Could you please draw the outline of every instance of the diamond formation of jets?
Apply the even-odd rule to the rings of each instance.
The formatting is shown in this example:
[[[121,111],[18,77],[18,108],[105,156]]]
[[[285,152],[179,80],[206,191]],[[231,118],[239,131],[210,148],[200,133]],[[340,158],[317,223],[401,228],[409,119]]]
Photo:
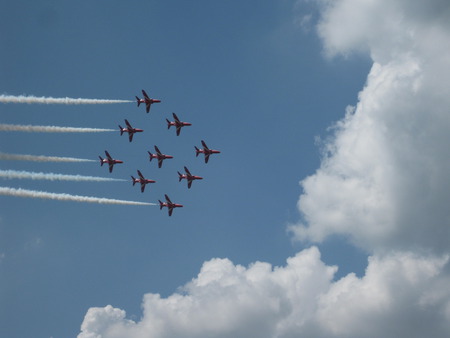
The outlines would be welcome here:
[[[136,97],[138,108],[142,102],[143,103],[144,103],[146,107],[146,112],[149,113],[151,106],[153,103],[157,103],[161,102],[161,100],[155,99],[150,98],[144,90],[142,90],[143,98],[144,99],[140,99],[137,95]]]
[[[203,178],[203,177],[192,175],[186,166],[184,166],[184,169],[186,174],[180,174],[182,173],[178,172],[179,177],[179,181],[180,183],[182,179],[186,179],[188,183],[188,187],[190,190],[193,180],[202,180]]]
[[[158,161],[158,167],[161,168],[164,159],[172,159],[173,157],[173,156],[161,153],[161,152],[157,146],[155,144],[154,148],[156,152],[157,153],[153,154],[149,151],[148,152],[149,156],[149,160],[152,161],[153,158],[156,158]]]
[[[133,186],[137,183],[140,183],[141,187],[141,192],[143,193],[147,184],[152,183],[156,183],[156,181],[155,180],[147,179],[144,177],[142,173],[138,170],[137,171],[139,178],[136,178],[132,176],[131,175]]]
[[[166,193],[165,196],[166,202],[162,202],[161,200],[158,200],[160,205],[160,211],[163,207],[167,207],[168,209],[168,215],[171,216],[174,208],[183,207],[183,205],[174,203],[172,203],[170,199]]]
[[[193,124],[186,122],[180,121],[178,117],[175,113],[172,113],[174,120],[175,121],[168,121],[170,120],[166,119],[168,125],[168,129],[170,129],[171,126],[175,126],[176,130],[176,135],[179,136],[181,131],[181,128],[185,126],[190,126]]]
[[[108,152],[108,151],[105,150],[105,152],[106,158],[104,159],[100,156],[99,155],[100,161],[101,166],[106,163],[109,165],[109,170],[110,174],[113,170],[113,167],[114,165],[119,163],[123,163],[123,161],[119,160],[113,159]]]
[[[119,125],[120,131],[120,135],[123,135],[124,132],[128,133],[129,138],[129,142],[132,142],[133,137],[135,133],[141,132],[145,131],[143,129],[133,128],[129,122],[125,119],[126,128],[123,128],[123,127]]]
[[[195,146],[196,154],[196,158],[199,154],[203,153],[205,157],[204,156],[205,163],[208,163],[209,159],[209,156],[212,154],[216,154],[220,153],[220,151],[212,149],[209,149],[206,144],[202,139],[201,141],[203,148],[204,149],[200,149]]]
[[[172,113],[173,121],[166,119],[168,129],[173,126],[175,127],[177,136],[179,136],[183,127],[192,125],[191,123],[181,121],[175,113]],[[199,154],[204,154],[204,162],[208,163],[210,155],[222,153],[221,151],[209,148],[206,144],[204,140],[200,140],[203,147],[201,150],[195,146],[196,156],[197,158]],[[184,178],[187,182],[188,189],[190,189],[194,180],[202,180],[203,177],[192,175],[188,168],[184,165],[184,173],[177,172],[180,183]],[[150,98],[146,92],[142,89],[143,99],[140,99],[137,95],[136,97],[138,108],[141,104],[145,104],[147,113],[149,113],[152,104],[161,102],[161,100]],[[125,128],[119,125],[120,135],[128,133],[129,142],[132,142],[135,133],[143,132],[143,129],[133,128],[126,118],[124,121],[126,125]],[[173,158],[173,156],[162,153],[156,145],[154,146],[155,152],[154,154],[148,151],[150,162],[153,159],[157,159],[159,168],[161,168],[164,160]],[[147,184],[157,182],[154,180],[145,178],[141,172],[142,171],[137,170],[138,178],[131,176],[133,187],[137,182],[140,186],[141,193],[143,193]],[[101,167],[104,164],[108,164],[110,173],[112,173],[115,164],[124,163],[121,160],[113,159],[109,153],[105,150],[106,159],[99,156]],[[183,205],[174,203],[171,201],[167,194],[165,194],[165,203],[158,199],[160,208],[167,207],[169,216],[171,216],[174,208],[184,207]]]

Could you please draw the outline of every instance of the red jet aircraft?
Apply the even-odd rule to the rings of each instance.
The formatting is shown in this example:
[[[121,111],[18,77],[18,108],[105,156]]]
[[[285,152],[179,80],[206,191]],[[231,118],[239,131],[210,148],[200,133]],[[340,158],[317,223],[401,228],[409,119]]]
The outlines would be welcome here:
[[[131,175],[133,186],[137,183],[140,183],[141,187],[141,192],[143,193],[145,189],[146,184],[150,183],[154,183],[157,181],[153,180],[144,178],[144,177],[140,171],[138,169],[137,171],[139,178],[136,178],[132,176]]]
[[[179,204],[172,203],[168,196],[167,197],[167,193],[165,196],[166,202],[161,202],[163,201],[158,200],[160,204],[160,211],[163,207],[167,207],[168,209],[168,215],[171,216],[174,208],[181,207],[183,207],[183,205]]]
[[[211,149],[208,148],[206,144],[202,139],[201,142],[204,148],[202,149],[200,149],[195,146],[196,154],[197,157],[200,153],[203,153],[205,156],[205,163],[208,163],[209,157],[212,154],[216,154],[220,153],[220,151]]]
[[[127,127],[125,128],[119,125],[120,131],[120,135],[123,135],[124,132],[127,132],[129,137],[129,142],[131,142],[135,133],[139,132],[143,132],[143,130],[142,129],[134,128],[132,127],[128,121],[128,120],[125,119],[125,123]]]
[[[192,182],[194,180],[202,180],[203,178],[199,176],[192,175],[185,165],[184,169],[186,173],[187,174],[180,174],[182,173],[178,172],[179,177],[179,181],[180,183],[182,179],[186,179],[188,183],[188,188],[191,188]]]
[[[171,113],[173,114],[174,121],[173,122],[166,119],[168,125],[168,129],[170,129],[171,126],[175,126],[176,128],[176,135],[179,136],[180,134],[181,128],[185,126],[191,126],[192,124],[187,122],[183,122],[179,120],[179,119],[175,113]]]
[[[156,152],[157,153],[153,154],[149,151],[148,152],[149,156],[149,160],[152,161],[153,157],[154,158],[158,159],[158,167],[161,168],[162,164],[164,159],[169,159],[173,158],[173,156],[164,154],[162,154],[157,146],[155,145],[154,147]]]
[[[109,172],[111,173],[113,170],[113,166],[118,163],[123,163],[123,161],[119,160],[113,159],[107,151],[105,149],[106,158],[104,159],[100,156],[99,155],[100,161],[101,166],[106,163],[109,165]]]
[[[141,99],[137,96],[136,96],[138,108],[142,102],[143,103],[146,105],[146,112],[149,113],[151,105],[152,104],[161,102],[161,100],[155,99],[150,98],[144,90],[142,90],[142,93],[144,97],[145,98]]]

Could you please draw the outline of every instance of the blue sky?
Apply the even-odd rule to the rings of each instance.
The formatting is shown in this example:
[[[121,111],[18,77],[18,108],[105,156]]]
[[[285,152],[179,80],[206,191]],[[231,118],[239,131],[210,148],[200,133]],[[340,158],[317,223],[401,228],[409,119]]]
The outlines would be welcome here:
[[[347,45],[329,42],[325,23],[318,35],[316,29],[322,8],[311,2],[283,1],[258,2],[174,1],[83,2],[55,1],[7,1],[1,14],[2,44],[0,94],[132,100],[143,89],[163,102],[153,105],[149,115],[134,102],[109,105],[53,105],[1,104],[0,109],[1,123],[103,128],[116,128],[117,132],[94,134],[51,134],[4,132],[0,134],[1,152],[9,153],[76,157],[96,160],[106,150],[126,163],[117,165],[111,175],[97,163],[49,163],[1,161],[1,169],[7,169],[122,178],[127,182],[60,182],[1,179],[1,186],[155,203],[167,193],[173,201],[185,205],[170,217],[156,206],[116,206],[0,196],[0,335],[11,337],[65,337],[77,335],[88,308],[111,306],[126,310],[127,318],[138,322],[142,316],[142,295],[150,293],[167,297],[197,276],[203,264],[214,258],[226,258],[237,264],[248,266],[258,261],[284,267],[287,258],[317,243],[324,265],[339,265],[335,280],[353,272],[362,277],[367,264],[367,255],[377,251],[377,247],[354,231],[324,230],[307,200],[313,194],[298,183],[323,168],[322,149],[336,129],[328,129],[344,117],[348,105],[356,105],[373,63],[378,61],[375,46],[370,53],[348,53]],[[173,113],[193,124],[176,137],[173,129],[167,130],[165,119]],[[194,145],[199,146],[202,139],[212,148],[221,150],[221,154],[212,156],[208,164],[195,157]],[[125,118],[145,132],[136,135],[132,143],[120,135],[117,127]],[[147,150],[153,151],[154,144],[175,158],[166,161],[161,169],[148,160]],[[158,183],[148,186],[144,194],[131,185],[130,177],[138,170]],[[185,182],[178,183],[177,174],[185,165],[195,174],[205,177],[188,190]],[[287,232],[288,225],[297,224],[297,230],[308,222],[311,226],[304,234]],[[298,210],[297,203],[301,194],[305,203]]]

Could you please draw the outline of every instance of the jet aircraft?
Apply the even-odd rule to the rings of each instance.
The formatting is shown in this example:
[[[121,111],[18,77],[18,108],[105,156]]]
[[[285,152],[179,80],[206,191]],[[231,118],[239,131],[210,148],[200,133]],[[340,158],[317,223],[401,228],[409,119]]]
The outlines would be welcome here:
[[[205,163],[208,163],[209,157],[212,154],[216,154],[220,153],[220,151],[211,149],[208,148],[206,144],[203,140],[201,140],[202,146],[203,144],[203,149],[200,149],[195,146],[196,153],[196,157],[201,153],[203,153],[205,157]]]
[[[101,166],[106,163],[109,165],[109,172],[111,173],[113,170],[113,166],[118,163],[123,163],[123,161],[119,160],[113,159],[108,152],[108,151],[105,150],[105,152],[106,158],[104,159],[100,156],[99,155],[100,161]]]
[[[171,126],[175,126],[176,128],[176,135],[179,136],[180,134],[181,128],[185,126],[191,126],[192,124],[187,122],[183,122],[179,120],[179,119],[175,113],[171,113],[173,114],[174,121],[173,122],[166,119],[168,125],[168,129],[170,129]]]
[[[171,216],[174,208],[183,207],[183,205],[179,204],[172,203],[167,194],[165,194],[165,196],[166,202],[161,202],[163,201],[158,200],[160,204],[160,211],[163,207],[167,207],[168,209],[168,215]]]
[[[202,180],[203,178],[199,176],[192,175],[186,166],[184,168],[186,174],[180,174],[182,173],[178,172],[179,177],[179,181],[180,183],[182,179],[186,179],[188,183],[188,188],[192,188],[191,187],[193,180]]]
[[[145,189],[146,184],[150,183],[154,183],[157,181],[153,180],[144,178],[144,177],[140,171],[138,169],[137,171],[139,178],[136,178],[132,176],[131,175],[133,186],[137,183],[140,183],[141,187],[141,192],[143,193]]]
[[[151,106],[151,104],[161,102],[161,100],[155,99],[150,98],[144,90],[143,91],[142,89],[143,99],[141,99],[137,96],[136,96],[138,108],[142,102],[143,103],[144,103],[146,107],[146,112],[149,113]]]
[[[149,151],[148,152],[149,156],[149,160],[152,161],[153,157],[154,158],[158,159],[158,167],[161,168],[162,164],[164,159],[169,159],[173,158],[173,156],[164,154],[162,154],[157,146],[155,144],[154,148],[156,152],[157,153],[153,154]]]
[[[120,135],[123,135],[124,132],[127,132],[129,137],[129,142],[131,142],[135,133],[139,132],[143,132],[143,130],[142,129],[134,128],[131,125],[128,121],[128,120],[125,119],[125,123],[127,127],[125,128],[119,125],[120,131]]]

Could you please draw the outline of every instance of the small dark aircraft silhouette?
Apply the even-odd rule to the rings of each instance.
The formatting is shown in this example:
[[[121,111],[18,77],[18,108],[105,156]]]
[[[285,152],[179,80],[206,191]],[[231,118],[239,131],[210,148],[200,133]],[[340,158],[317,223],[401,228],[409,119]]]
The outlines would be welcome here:
[[[113,159],[107,151],[105,149],[105,152],[106,158],[104,159],[100,156],[99,155],[100,161],[101,166],[106,163],[109,165],[109,172],[111,173],[113,170],[113,166],[118,163],[123,163],[123,161],[119,160]]]
[[[135,133],[139,132],[143,132],[143,130],[142,129],[134,128],[131,125],[128,121],[129,120],[124,120],[127,127],[125,128],[119,125],[120,131],[120,135],[123,135],[124,132],[127,132],[129,137],[129,142],[131,142]]]
[[[158,159],[158,167],[161,168],[162,164],[164,159],[169,159],[173,158],[173,156],[164,154],[162,154],[157,146],[155,145],[154,147],[156,152],[157,153],[153,154],[149,151],[148,152],[149,156],[149,160],[152,161],[153,157],[154,158]]]
[[[153,180],[144,178],[144,177],[140,171],[138,169],[137,171],[139,178],[136,178],[132,176],[131,175],[133,186],[137,183],[140,183],[141,187],[141,192],[143,193],[145,189],[146,184],[150,183],[154,183],[157,181]]]
[[[142,102],[143,103],[144,103],[146,107],[146,112],[149,113],[151,105],[152,104],[161,102],[161,100],[155,99],[150,98],[144,90],[142,90],[143,98],[144,99],[141,99],[137,96],[136,96],[138,108]]]
[[[161,202],[163,201],[158,200],[160,204],[160,211],[163,207],[167,207],[168,209],[168,215],[171,216],[174,208],[183,207],[183,205],[179,204],[172,203],[167,194],[165,194],[165,196],[166,202]]]
[[[175,113],[171,113],[173,114],[174,121],[173,122],[166,119],[168,125],[168,129],[170,129],[171,126],[175,126],[176,128],[176,135],[179,136],[180,134],[181,128],[185,126],[191,126],[192,124],[187,122],[183,122],[179,120],[179,119]]]
[[[205,156],[205,163],[208,163],[209,157],[212,154],[216,154],[220,153],[220,151],[211,149],[208,148],[206,144],[202,139],[201,142],[204,148],[202,149],[200,149],[195,146],[196,153],[196,157],[201,153],[203,153]]]
[[[186,174],[180,174],[182,173],[178,172],[179,177],[179,181],[180,183],[182,179],[186,179],[188,183],[188,188],[191,188],[192,182],[194,180],[202,180],[203,178],[199,176],[192,175],[186,166],[184,168]]]

